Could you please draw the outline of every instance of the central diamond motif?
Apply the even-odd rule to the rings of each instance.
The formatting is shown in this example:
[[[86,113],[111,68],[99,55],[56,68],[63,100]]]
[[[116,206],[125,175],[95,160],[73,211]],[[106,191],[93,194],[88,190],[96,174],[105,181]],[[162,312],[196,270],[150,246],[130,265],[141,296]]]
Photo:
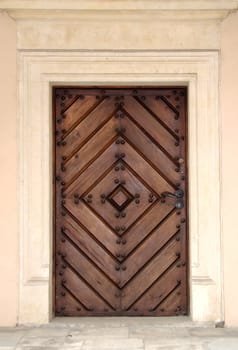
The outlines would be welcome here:
[[[110,203],[117,209],[120,210],[124,209],[127,205],[129,205],[134,198],[122,185],[119,185],[119,186],[115,188],[107,198]]]

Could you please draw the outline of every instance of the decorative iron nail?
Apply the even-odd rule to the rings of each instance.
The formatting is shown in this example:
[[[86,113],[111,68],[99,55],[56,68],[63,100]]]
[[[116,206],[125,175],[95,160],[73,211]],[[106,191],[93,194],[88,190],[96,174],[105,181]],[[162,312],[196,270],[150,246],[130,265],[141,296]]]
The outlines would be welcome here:
[[[123,166],[121,166],[121,170],[124,171],[125,169],[125,167]]]
[[[62,180],[61,185],[64,186],[65,184],[64,180],[63,182]]]
[[[63,239],[62,237],[61,242],[65,243],[65,241],[66,241],[64,237]]]
[[[181,215],[181,212],[179,211],[176,212],[177,215]]]
[[[177,148],[179,146],[179,142],[176,141],[174,144]]]
[[[137,94],[138,92],[138,90],[134,89],[133,92],[133,94]]]
[[[120,227],[118,226],[116,226],[115,229],[118,233],[120,231]]]
[[[121,130],[122,133],[125,133],[126,131],[125,127],[124,129],[123,127]]]
[[[57,119],[57,123],[61,124],[60,123],[63,121],[61,119]]]
[[[179,159],[179,156],[177,156],[173,159],[175,159],[175,161],[179,161],[180,157]]]
[[[65,100],[65,96],[63,96],[62,95],[61,100]]]
[[[63,269],[66,269],[67,266],[64,264],[62,266]]]
[[[149,198],[148,201],[150,203],[152,203],[153,202],[153,198]]]
[[[186,221],[185,217],[184,219],[183,217],[181,220],[181,223],[185,223]]]
[[[81,308],[79,307],[76,308],[77,311],[81,311]]]
[[[120,157],[121,155],[121,158],[123,158],[125,157],[125,153],[121,153]]]
[[[118,265],[116,265],[115,268],[115,270],[119,271],[120,270],[120,266]]]
[[[62,200],[61,203],[63,205],[67,202],[64,200]]]
[[[62,173],[63,172],[67,171],[66,170],[66,167],[65,166],[61,166]]]
[[[61,142],[59,140],[57,143],[57,146],[60,146],[61,144]]]
[[[124,212],[122,212],[121,215],[121,217],[126,217],[126,213]]]
[[[121,140],[121,144],[125,144],[125,140]]]
[[[181,280],[179,278],[177,281],[178,284],[181,284]]]
[[[120,257],[120,253],[116,253],[116,257]]]
[[[176,241],[180,241],[180,236],[177,236],[176,239]]]
[[[57,175],[56,177],[56,181],[60,181],[61,179],[61,177]]]
[[[183,261],[182,266],[186,266],[186,262],[184,262]]]
[[[88,198],[92,198],[94,196],[92,194],[88,194]]]
[[[61,272],[60,270],[59,275],[62,276],[63,274],[62,270]]]
[[[125,271],[126,270],[126,266],[123,266],[122,269],[123,270]]]
[[[67,144],[66,141],[63,141],[62,144],[64,146]]]
[[[150,193],[149,196],[151,198],[155,197],[154,196],[153,193]]]
[[[174,117],[175,120],[178,120],[179,118],[178,114],[177,116],[176,114]]]
[[[179,172],[181,170],[179,168],[175,168],[175,172]]]
[[[161,203],[165,203],[165,199],[163,197],[161,200]]]
[[[135,198],[140,198],[140,194],[136,193],[135,196]]]
[[[65,284],[67,282],[66,279],[62,279],[62,283]]]
[[[180,229],[178,228],[182,227],[178,224],[177,223],[176,228]]]
[[[125,231],[126,229],[125,225],[124,227],[123,225],[121,228],[121,231]]]
[[[119,218],[120,217],[120,213],[115,213],[115,217]]]
[[[180,252],[176,252],[176,256],[179,257],[180,257],[181,253],[180,255]]]
[[[67,132],[66,129],[62,129],[62,133],[65,134]]]
[[[175,133],[179,133],[179,129],[175,129]]]
[[[123,245],[126,244],[127,240],[126,242],[126,239],[122,239],[122,243]]]
[[[117,165],[115,168],[115,171],[119,171],[119,167]]]
[[[65,292],[62,292],[61,295],[64,296],[66,295]]]
[[[183,136],[179,137],[182,139],[180,140],[185,140],[185,137]]]
[[[62,160],[66,160],[68,158],[66,156],[62,156]]]
[[[181,180],[185,180],[185,176],[181,176]]]
[[[102,197],[100,198],[104,198],[103,199],[107,196],[104,194],[99,195]]]
[[[178,268],[180,268],[181,267],[181,263],[179,263],[175,266]]]
[[[119,179],[115,179],[114,182],[116,184],[118,184],[119,183]]]
[[[75,204],[79,204],[79,200],[77,199],[75,199],[74,202]]]
[[[121,242],[120,238],[119,240],[118,238],[116,241],[117,244],[120,244]]]
[[[101,199],[101,203],[104,204],[105,204],[106,200],[105,202],[105,199]]]
[[[120,144],[120,140],[118,138],[116,141],[116,144]]]
[[[74,193],[74,198],[79,198],[79,194],[78,193]]]
[[[136,204],[139,204],[140,202],[139,198],[138,200],[137,198],[135,201]]]

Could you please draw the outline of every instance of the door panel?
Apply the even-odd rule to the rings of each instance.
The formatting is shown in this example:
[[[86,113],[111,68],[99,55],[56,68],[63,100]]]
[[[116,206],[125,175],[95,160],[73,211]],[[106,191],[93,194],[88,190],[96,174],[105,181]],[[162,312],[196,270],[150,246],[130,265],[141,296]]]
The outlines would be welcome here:
[[[136,89],[124,88],[54,88],[54,120],[55,136],[54,140],[55,160],[55,210],[54,214],[55,228],[55,314],[59,316],[132,315],[158,316],[183,315],[188,314],[187,255],[187,223],[186,116],[186,88],[140,88]]]

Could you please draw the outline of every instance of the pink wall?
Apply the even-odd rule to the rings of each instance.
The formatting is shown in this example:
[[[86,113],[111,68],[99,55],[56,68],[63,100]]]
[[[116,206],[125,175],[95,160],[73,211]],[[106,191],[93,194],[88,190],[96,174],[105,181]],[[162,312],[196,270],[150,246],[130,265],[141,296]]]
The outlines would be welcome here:
[[[1,167],[0,176],[1,192],[0,209],[0,233],[1,237],[0,250],[0,270],[1,278],[0,301],[0,325],[10,326],[16,324],[17,316],[18,280],[18,258],[17,201],[16,187],[17,161],[16,134],[16,28],[15,24],[6,14],[0,14],[0,115],[1,120],[0,135],[0,161]]]
[[[238,212],[238,13],[230,15],[223,23],[222,29],[221,74],[221,101],[222,123],[222,178],[223,184],[222,189],[223,200],[222,204],[223,226],[223,241],[224,263],[224,280],[225,302],[225,315],[226,325],[234,325],[238,326],[238,279],[237,275],[238,261],[238,226],[237,222]]]

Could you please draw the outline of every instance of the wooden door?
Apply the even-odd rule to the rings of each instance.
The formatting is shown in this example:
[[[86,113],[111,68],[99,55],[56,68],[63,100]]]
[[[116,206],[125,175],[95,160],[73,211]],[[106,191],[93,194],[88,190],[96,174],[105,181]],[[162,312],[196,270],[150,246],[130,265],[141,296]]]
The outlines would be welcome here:
[[[64,316],[117,315],[140,315],[153,316],[184,315],[188,313],[187,276],[186,200],[187,196],[186,151],[186,88],[107,88],[103,89],[79,88],[54,88],[55,163],[55,314]]]

